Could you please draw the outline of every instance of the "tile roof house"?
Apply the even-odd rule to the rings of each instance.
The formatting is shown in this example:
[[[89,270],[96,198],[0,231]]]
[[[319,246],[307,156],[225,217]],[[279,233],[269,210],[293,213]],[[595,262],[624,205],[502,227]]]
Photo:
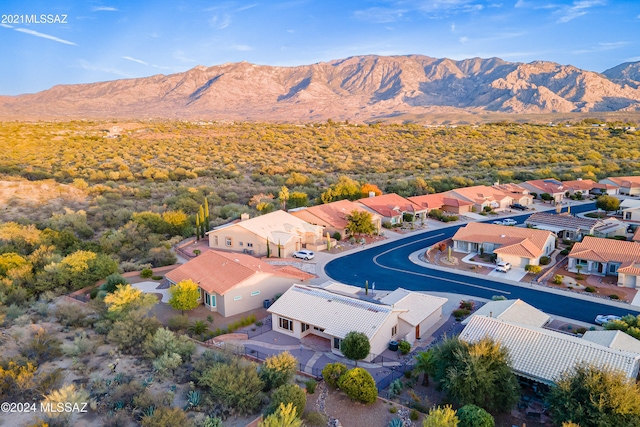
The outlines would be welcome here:
[[[589,363],[602,368],[621,370],[628,378],[635,379],[638,375],[640,364],[640,354],[615,348],[610,348],[573,335],[553,331],[537,327],[521,325],[483,316],[473,316],[460,335],[460,339],[469,342],[476,342],[486,337],[491,338],[509,351],[513,369],[517,375],[537,382],[552,385],[562,373],[572,369],[579,363]]]
[[[447,193],[440,193],[409,197],[408,199],[420,206],[427,209],[427,213],[433,209],[439,209],[446,212],[458,214],[462,214],[470,211],[474,203],[470,201],[454,197]]]
[[[472,222],[459,229],[453,237],[453,249],[458,252],[475,253],[483,252],[488,254],[495,253],[500,261],[509,262],[516,267],[524,267],[528,264],[535,265],[540,265],[540,257],[550,255],[555,248],[555,236],[549,231]]]
[[[611,185],[618,188],[618,194],[629,195],[640,195],[640,176],[628,176],[626,177],[610,177],[603,179],[599,181],[600,184]]]
[[[525,326],[542,327],[546,325],[551,319],[549,315],[519,299],[513,300],[489,301],[472,314],[472,316],[468,317],[460,323],[467,324],[473,316],[484,316],[507,322],[520,324]]]
[[[348,200],[340,200],[334,202],[308,207],[294,209],[289,211],[290,214],[309,223],[319,225],[324,227],[326,232],[333,233],[338,232],[343,236],[347,236],[346,229],[348,223],[347,216],[354,211],[367,211],[358,204]],[[372,212],[372,219],[376,232],[379,233],[381,229],[381,216]]]
[[[410,214],[421,219],[425,218],[428,209],[417,204],[395,193],[390,193],[383,195],[359,199],[357,201],[362,207],[371,212],[380,215],[383,222],[394,225],[403,223],[403,214]]]
[[[313,225],[282,210],[278,210],[267,214],[217,227],[208,232],[209,248],[263,255],[267,255],[267,241],[271,256],[277,256],[286,257],[301,249],[307,244],[322,248],[323,240],[323,227],[319,225]]]
[[[619,194],[619,187],[615,185],[611,184],[595,183],[591,192],[591,194],[596,195],[615,195]]]
[[[593,234],[595,237],[599,237],[610,238],[618,236],[626,236],[626,231],[628,226],[625,222],[621,221],[616,218],[610,217],[612,218],[600,219],[594,229]]]
[[[583,335],[583,339],[602,345],[606,347],[640,354],[640,341],[621,331],[617,330],[596,330],[592,331],[586,331]]]
[[[575,193],[580,192],[584,196],[590,195],[593,189],[597,184],[596,182],[590,179],[576,179],[578,180],[564,181],[563,180],[562,184],[566,191],[568,191],[570,195],[574,195]]]
[[[209,310],[217,312],[226,317],[261,307],[265,299],[272,299],[277,294],[282,294],[294,284],[310,280],[316,276],[290,266],[274,266],[249,255],[219,251],[209,250],[166,274],[166,277],[172,285],[184,280],[190,279],[198,284],[201,294],[200,300]]]
[[[387,304],[364,300],[340,293],[333,292],[322,288],[299,285],[294,285],[277,300],[268,310],[272,317],[273,330],[288,335],[301,339],[311,334],[329,340],[333,353],[342,356],[340,349],[341,340],[351,331],[361,332],[368,337],[371,345],[371,354],[363,360],[370,361],[387,348],[390,341],[395,340],[418,338],[440,319],[446,299],[401,290],[390,300],[392,304]]]
[[[640,284],[640,243],[586,236],[583,241],[575,244],[568,256],[568,267],[569,271],[589,274],[610,275],[618,277],[618,286],[637,288]]]
[[[546,193],[550,194],[552,196],[556,203],[562,202],[563,199],[567,190],[563,185],[563,183],[553,178],[543,179],[526,181],[519,184],[520,186],[525,188],[531,192],[537,194],[539,199],[541,194]]]
[[[520,204],[524,206],[530,206],[533,202],[533,198],[530,193],[530,191],[523,187],[519,185],[512,183],[503,183],[505,184],[494,183],[493,187],[504,192],[505,193],[510,195],[514,199],[513,202]]]
[[[637,227],[633,235],[631,240],[635,242],[640,242],[640,227]]]
[[[511,195],[496,188],[482,185],[455,189],[445,192],[449,196],[473,203],[473,207],[476,212],[480,212],[486,207],[497,210],[504,210],[514,203],[514,199]]]
[[[578,241],[582,240],[583,236],[589,234],[593,234],[596,226],[600,223],[597,220],[579,217],[568,214],[555,214],[543,212],[537,212],[530,216],[525,222],[526,225],[534,227],[538,229],[550,231],[556,234],[559,238],[564,239]]]
[[[637,221],[640,222],[640,200],[632,199],[625,199],[621,200],[619,209],[622,214],[622,218],[625,220]]]

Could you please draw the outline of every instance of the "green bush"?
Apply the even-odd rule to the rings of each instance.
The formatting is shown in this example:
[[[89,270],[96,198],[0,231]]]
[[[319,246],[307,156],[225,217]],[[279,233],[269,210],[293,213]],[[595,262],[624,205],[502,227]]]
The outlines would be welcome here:
[[[148,268],[144,268],[140,273],[140,277],[143,278],[150,278],[153,276],[153,272],[152,269]]]
[[[396,413],[397,413],[398,410],[396,406],[392,406],[389,408],[389,412],[393,414]]]
[[[279,407],[282,402],[285,406],[290,402],[296,409],[296,414],[303,414],[306,404],[306,395],[304,390],[296,384],[286,384],[275,389],[271,397],[271,402],[268,411],[269,414],[274,413]]]
[[[495,427],[495,422],[493,416],[485,410],[478,406],[472,404],[468,404],[458,409],[456,414],[459,421],[458,427]]]
[[[551,260],[550,257],[546,256],[542,256],[540,259],[540,265],[547,265],[549,264]]]
[[[267,358],[260,369],[259,375],[265,385],[266,390],[274,389],[278,388],[292,380],[297,370],[298,365],[298,361],[292,354],[287,351],[273,355]],[[273,410],[277,409],[277,405]]]
[[[462,300],[461,302],[460,300],[459,308],[463,309],[472,310],[474,309],[475,305],[475,304],[473,301],[469,300]]]
[[[415,409],[411,409],[409,416],[410,420],[414,421],[418,420],[419,416],[419,412]]]
[[[593,293],[597,290],[595,288],[591,286],[587,286],[585,289],[585,292],[592,293]]]
[[[575,333],[578,334],[584,334],[587,330],[588,329],[584,327],[580,327],[576,329]]]
[[[399,342],[398,347],[401,353],[401,354],[405,355],[409,353],[411,349],[411,344],[408,342],[404,340],[403,340]]]
[[[558,285],[562,284],[563,280],[564,277],[561,275],[555,275],[553,279],[552,283]]]
[[[187,330],[190,324],[188,315],[178,315],[173,317],[169,318],[168,323],[168,328],[173,331],[178,331],[182,330],[183,331]]]
[[[564,249],[559,253],[564,256],[565,256],[569,254],[570,252],[570,250],[568,249]]]
[[[309,395],[310,394],[314,394],[317,384],[316,380],[310,379],[305,382],[305,387]]]
[[[309,411],[311,412],[307,412],[304,416],[304,419],[307,423],[307,425],[312,426],[326,426],[328,421],[326,416],[319,412],[315,411]]]
[[[535,265],[527,264],[525,267],[525,271],[526,271],[533,274],[537,274],[541,272],[542,270],[542,269],[539,265]]]
[[[340,233],[336,231],[336,232],[333,233],[332,238],[333,238],[337,241],[343,240],[342,239],[342,237]]]
[[[338,386],[338,382],[341,376],[345,374],[348,371],[347,366],[341,363],[337,362],[328,364],[324,367],[322,371],[322,375],[325,381],[330,387],[335,388]]]
[[[377,398],[377,388],[374,380],[370,373],[364,369],[358,367],[350,370],[345,373],[339,378],[338,383],[339,388],[352,399],[368,404],[375,402]]]
[[[154,280],[159,281],[163,279],[163,276],[155,276],[155,275],[151,277],[153,281]]]
[[[469,315],[470,314],[470,310],[466,309],[456,309],[458,310],[454,310],[452,314],[457,319],[461,319],[464,317]]]
[[[609,298],[613,300],[619,300],[620,298],[619,296],[615,294],[611,294],[610,296],[609,294]]]

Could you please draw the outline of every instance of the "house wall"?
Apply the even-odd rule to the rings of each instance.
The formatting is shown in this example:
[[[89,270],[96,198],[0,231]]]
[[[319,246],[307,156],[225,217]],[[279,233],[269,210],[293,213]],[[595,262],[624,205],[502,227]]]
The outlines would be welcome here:
[[[622,219],[625,220],[640,221],[640,208],[630,208],[626,209],[622,209]]]
[[[420,338],[424,336],[427,336],[426,332],[430,330],[433,327],[441,320],[442,316],[442,307],[441,307],[435,311],[430,315],[423,320],[420,324],[420,336],[415,338]],[[415,333],[415,327],[414,330]]]
[[[307,211],[305,209],[289,213],[311,224],[318,225],[324,227],[324,233],[328,232],[331,234],[338,232],[343,236],[345,235],[345,229],[336,227],[330,224],[318,217]]]
[[[371,361],[376,356],[385,351],[388,347],[389,342],[393,340],[392,335],[392,327],[399,323],[398,314],[397,312],[392,312],[383,323],[374,336],[370,339],[371,349],[371,355],[364,361]]]
[[[619,273],[618,278],[618,286],[621,286],[631,288],[637,288],[640,283],[639,277],[634,275],[622,273]]]
[[[471,205],[463,206],[456,206],[446,205],[446,204],[442,206],[441,210],[445,211],[445,212],[457,214],[462,214],[471,212],[472,207]]]
[[[265,256],[267,253],[267,240],[237,225],[233,225],[217,230],[213,230],[209,232],[209,247],[214,249],[227,250],[237,252],[253,251],[253,254]],[[302,239],[299,237],[295,237],[286,244],[282,244],[281,253],[281,257],[288,257],[294,252],[302,249]],[[278,251],[277,244],[270,243],[271,256],[278,257]],[[227,238],[231,239],[230,246],[227,245]],[[314,241],[315,237],[308,239]]]
[[[419,325],[420,336],[416,338],[416,327],[399,318],[398,319],[398,336],[391,338],[396,340],[403,339],[407,341],[413,345],[417,339],[423,336],[426,336],[426,332],[430,330],[442,317],[442,308],[440,308],[425,318]]]
[[[227,317],[246,312],[255,309],[262,308],[264,300],[274,298],[276,294],[282,294],[291,287],[294,283],[301,283],[300,279],[284,278],[262,274],[254,280],[249,279],[248,281],[232,289],[222,296],[218,298],[219,304],[217,310],[222,316]]]

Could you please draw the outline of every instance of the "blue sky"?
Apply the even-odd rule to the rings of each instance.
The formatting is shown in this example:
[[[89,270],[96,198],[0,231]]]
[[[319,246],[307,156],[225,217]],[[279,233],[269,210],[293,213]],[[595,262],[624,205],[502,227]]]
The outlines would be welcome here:
[[[238,61],[285,66],[301,65],[366,54],[392,55],[419,54],[440,58],[498,57],[508,61],[523,62],[547,60],[600,72],[624,62],[640,61],[640,0],[371,0],[240,0],[236,1],[174,0],[141,1],[77,0],[57,1],[3,0],[0,6],[2,21],[0,25],[0,95],[11,95],[41,91],[57,84],[83,83],[182,72],[199,65],[209,66]],[[32,15],[46,19],[66,22],[24,23]]]

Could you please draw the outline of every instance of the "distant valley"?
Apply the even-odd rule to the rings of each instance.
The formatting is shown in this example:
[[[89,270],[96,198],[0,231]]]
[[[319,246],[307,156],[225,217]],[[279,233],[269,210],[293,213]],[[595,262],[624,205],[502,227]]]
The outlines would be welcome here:
[[[310,65],[291,67],[263,66],[242,62],[207,67],[199,66],[182,73],[77,85],[60,85],[39,93],[16,96],[0,96],[0,118],[12,120],[94,118],[139,118],[200,119],[224,121],[316,122],[330,120],[362,122],[403,120],[421,122],[427,117],[466,117],[469,123],[502,116],[525,115],[539,117],[547,115],[564,117],[614,113],[627,117],[640,116],[640,62],[621,64],[601,74],[551,62],[513,63],[496,58],[484,59],[476,58],[459,61],[416,55],[403,56],[361,56]]]

